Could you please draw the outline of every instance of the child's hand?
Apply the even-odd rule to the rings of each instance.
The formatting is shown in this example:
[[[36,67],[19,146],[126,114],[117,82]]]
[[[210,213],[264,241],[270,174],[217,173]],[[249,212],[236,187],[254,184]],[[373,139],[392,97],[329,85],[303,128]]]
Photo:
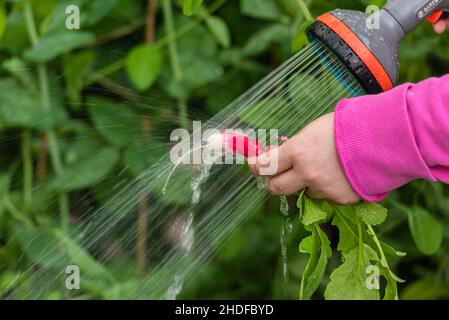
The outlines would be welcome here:
[[[270,166],[270,161],[276,161],[276,156],[274,152],[278,152],[275,174],[266,177],[267,187],[273,194],[280,195],[292,194],[307,187],[307,194],[313,198],[328,199],[337,203],[346,204],[356,203],[360,199],[352,189],[341,168],[336,150],[334,139],[334,113],[330,113],[314,121],[297,134],[275,150],[271,150],[259,156],[255,165],[249,167],[256,176],[262,175],[261,168]]]
[[[435,32],[440,34],[444,32],[447,27],[449,27],[449,19],[444,19],[446,20],[440,20],[434,24],[433,25],[434,30]]]

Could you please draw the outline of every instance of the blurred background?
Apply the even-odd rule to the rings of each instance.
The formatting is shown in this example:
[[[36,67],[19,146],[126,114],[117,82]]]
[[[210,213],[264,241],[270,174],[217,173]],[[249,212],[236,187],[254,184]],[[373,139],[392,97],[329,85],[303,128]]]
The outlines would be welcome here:
[[[382,5],[384,1],[352,0],[220,0],[190,1],[202,5],[193,12],[183,12],[183,1],[151,0],[30,0],[1,0],[0,5],[0,297],[21,297],[18,289],[37,286],[39,274],[21,273],[32,266],[39,266],[41,273],[56,267],[48,261],[42,261],[40,254],[52,240],[47,230],[58,227],[70,236],[70,229],[82,225],[86,212],[99,207],[117,193],[117,179],[132,179],[168,151],[165,144],[172,130],[179,127],[189,128],[191,120],[209,119],[306,44],[305,29],[308,12],[314,17],[336,8],[363,10],[370,4]],[[301,274],[309,257],[298,252],[299,241],[306,233],[295,220],[295,232],[288,237],[289,281],[283,281],[279,231],[283,218],[279,211],[279,200],[273,197],[263,203],[183,289],[179,297],[191,299],[297,299]],[[449,299],[449,188],[437,183],[417,181],[392,194],[383,204],[391,211],[389,217],[379,230],[379,236],[399,250],[407,252],[407,256],[392,263],[394,272],[407,281],[399,286],[401,299]],[[402,43],[400,82],[416,82],[428,77],[449,73],[449,33],[437,36],[429,25],[422,25]],[[109,288],[84,289],[74,298],[126,298],[133,283],[147,270],[138,231],[127,256],[128,263],[136,265],[134,277]],[[67,30],[67,8],[71,4],[81,9],[80,30]],[[435,229],[442,230],[441,237],[433,239],[439,249],[431,255],[420,238],[432,234]],[[66,290],[56,288],[41,298],[73,298]],[[148,195],[136,209],[137,229],[140,214],[155,195]],[[421,230],[413,230],[412,214],[419,207]],[[330,269],[338,263],[340,257],[336,252],[330,260]],[[336,242],[339,233],[329,228],[332,243]],[[94,266],[94,252],[84,252]],[[110,269],[119,274],[120,266],[109,265]],[[323,286],[313,298],[322,299]],[[292,196],[290,208],[294,212],[295,200]]]

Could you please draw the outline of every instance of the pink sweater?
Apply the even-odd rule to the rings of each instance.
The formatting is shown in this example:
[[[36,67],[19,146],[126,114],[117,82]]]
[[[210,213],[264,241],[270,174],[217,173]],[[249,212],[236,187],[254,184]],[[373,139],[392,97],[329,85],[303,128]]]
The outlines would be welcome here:
[[[401,186],[412,180],[420,178],[449,183],[449,74],[441,78],[431,78],[415,85],[411,84],[405,84],[397,87],[385,93],[342,100],[337,106],[335,114],[335,137],[338,155],[343,169],[353,188],[362,199],[369,201],[378,201],[385,197],[388,192]]]

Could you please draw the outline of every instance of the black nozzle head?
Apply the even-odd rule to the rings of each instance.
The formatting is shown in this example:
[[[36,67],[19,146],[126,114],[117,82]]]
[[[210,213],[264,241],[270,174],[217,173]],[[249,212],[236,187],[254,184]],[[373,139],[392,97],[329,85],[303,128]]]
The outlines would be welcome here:
[[[368,94],[375,94],[383,91],[373,74],[369,70],[353,50],[333,31],[323,23],[317,20],[309,29],[309,36],[316,38],[323,43],[331,50],[355,77]]]
[[[375,94],[391,89],[397,81],[399,69],[399,61],[397,51],[398,44],[404,35],[403,30],[391,16],[388,12],[381,10],[379,14],[380,18],[380,23],[379,27],[369,28],[367,21],[371,16],[367,14],[360,12],[348,10],[336,10],[318,17],[317,21],[310,27],[308,32],[310,37],[317,39],[327,46],[341,61],[355,77],[363,87],[367,93]]]

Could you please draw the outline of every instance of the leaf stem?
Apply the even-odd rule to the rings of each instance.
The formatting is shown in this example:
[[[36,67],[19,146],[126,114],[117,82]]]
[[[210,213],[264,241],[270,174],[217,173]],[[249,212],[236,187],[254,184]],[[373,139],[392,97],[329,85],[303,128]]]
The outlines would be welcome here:
[[[23,190],[24,198],[26,203],[30,203],[32,199],[32,192],[33,178],[32,169],[33,171],[32,164],[31,152],[30,137],[30,130],[25,130],[22,134],[22,139],[21,143],[22,151],[23,176]]]
[[[357,216],[356,220],[358,236],[358,261],[361,266],[363,262],[363,260],[362,262],[363,256],[363,236],[362,231],[360,218],[358,217]]]
[[[179,108],[179,112],[180,124],[182,128],[186,129],[189,127],[188,122],[188,109],[186,101],[183,99],[179,99],[178,102]]]
[[[38,64],[37,67],[41,100],[41,105],[43,112],[48,112],[50,109],[50,89],[47,68],[45,64]],[[63,170],[62,161],[60,155],[58,142],[55,133],[53,129],[48,129],[47,134],[49,142],[49,150],[53,166],[57,175],[61,174]],[[24,3],[25,20],[29,37],[32,44],[35,47],[39,45],[40,39],[37,31],[30,0],[25,0]],[[58,197],[61,219],[61,225],[64,230],[68,227],[69,219],[69,206],[67,194],[60,193]]]
[[[170,0],[162,0],[162,6],[164,18],[165,26],[169,43],[168,42],[170,60],[172,71],[175,78],[178,81],[182,79],[182,72],[179,60],[176,38],[174,36],[175,32],[175,28],[173,18],[173,14],[172,5]]]
[[[388,263],[382,247],[378,238],[374,231],[374,230],[371,225],[367,225],[368,229],[368,232],[372,238],[375,243],[381,257],[381,261],[385,264],[386,267],[388,267]]]
[[[310,12],[310,11],[304,1],[305,0],[297,0],[299,6],[306,19],[310,21],[313,21],[314,19]]]

